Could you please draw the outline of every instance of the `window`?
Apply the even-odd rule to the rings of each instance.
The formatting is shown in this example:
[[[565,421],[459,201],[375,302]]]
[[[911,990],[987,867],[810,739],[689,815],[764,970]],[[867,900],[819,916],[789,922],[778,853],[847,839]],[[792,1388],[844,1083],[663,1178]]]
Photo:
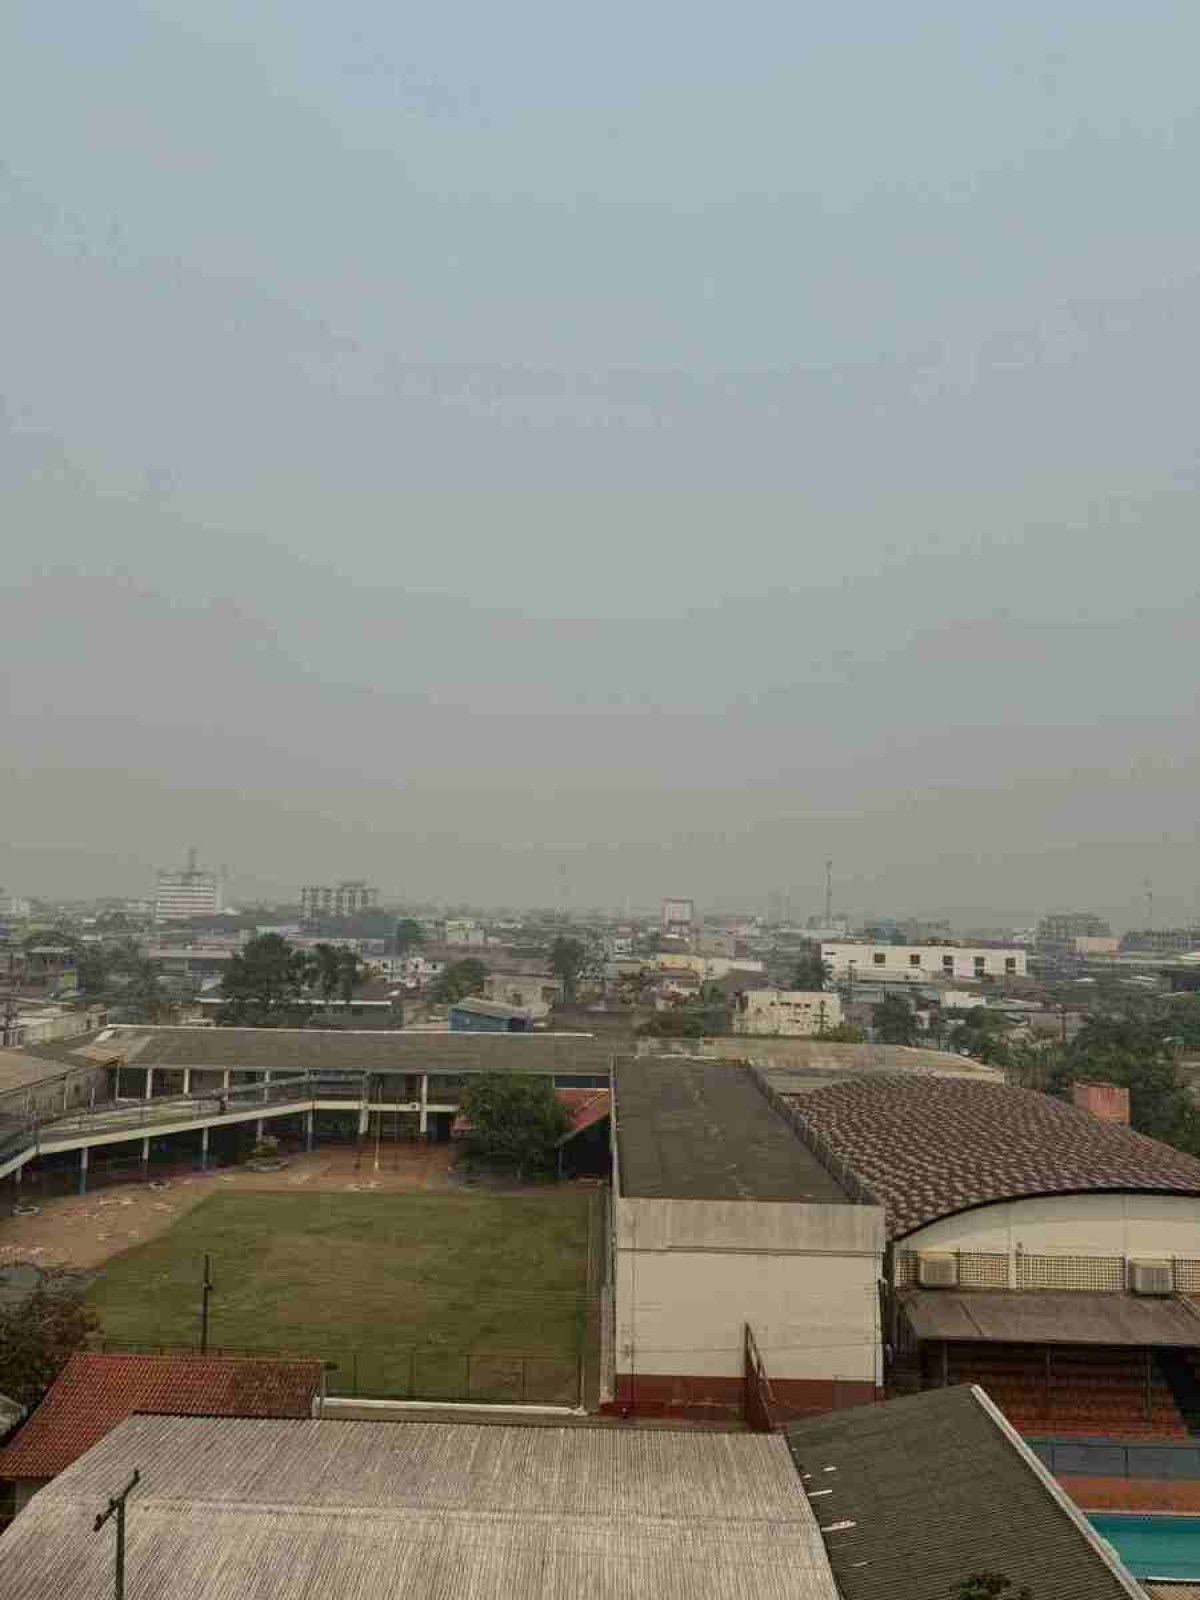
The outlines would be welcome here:
[[[942,960],[942,967],[944,972],[953,973],[954,969],[954,960],[953,955],[943,955]]]
[[[986,958],[982,956],[976,956],[974,959],[974,971],[977,976],[984,976],[986,965]]]
[[[883,966],[886,962],[886,952],[876,952],[873,956],[873,964],[877,966]]]
[[[1015,975],[1017,971],[1017,961],[1015,957],[1005,957],[1005,971],[1007,975]]]
[[[909,963],[910,967],[920,967],[921,963],[921,957],[919,953],[915,952],[909,954]]]

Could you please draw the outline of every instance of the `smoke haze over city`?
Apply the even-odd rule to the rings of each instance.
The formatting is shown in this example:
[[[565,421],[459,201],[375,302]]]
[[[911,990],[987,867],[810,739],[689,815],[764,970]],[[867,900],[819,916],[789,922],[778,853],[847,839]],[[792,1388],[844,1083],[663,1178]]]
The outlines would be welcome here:
[[[840,908],[1017,920],[1063,904],[1138,923],[1149,879],[1164,922],[1197,917],[1197,480],[1193,356],[1200,333],[1195,7],[1168,3],[891,7],[615,5],[591,14],[523,0],[506,8],[146,3],[61,11],[17,0],[0,23],[0,244],[4,265],[0,440],[6,555],[0,600],[0,665],[7,687],[0,772],[0,884],[25,895],[143,894],[189,844],[230,869],[233,896],[294,897],[305,882],[363,876],[394,897],[503,904],[649,905],[674,892],[714,905],[820,910],[830,856]]]

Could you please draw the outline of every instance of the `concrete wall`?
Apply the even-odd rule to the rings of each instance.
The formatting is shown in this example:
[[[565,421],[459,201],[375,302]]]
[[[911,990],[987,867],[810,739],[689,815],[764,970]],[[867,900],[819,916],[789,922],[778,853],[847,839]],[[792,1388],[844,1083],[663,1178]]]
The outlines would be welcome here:
[[[736,999],[733,1016],[734,1034],[794,1037],[811,1037],[838,1027],[842,1021],[841,999],[834,993],[766,988],[746,991]]]
[[[744,1324],[750,1323],[772,1382],[846,1380],[872,1389],[881,1382],[878,1283],[884,1239],[883,1215],[879,1208],[747,1201],[648,1200],[617,1197],[614,1203],[616,1235],[616,1361],[618,1377],[742,1378]]]
[[[1200,1202],[1183,1196],[1123,1194],[1086,1194],[1021,1200],[987,1206],[928,1225],[901,1242],[899,1249],[1015,1254],[1018,1243],[1026,1254],[1200,1259]]]

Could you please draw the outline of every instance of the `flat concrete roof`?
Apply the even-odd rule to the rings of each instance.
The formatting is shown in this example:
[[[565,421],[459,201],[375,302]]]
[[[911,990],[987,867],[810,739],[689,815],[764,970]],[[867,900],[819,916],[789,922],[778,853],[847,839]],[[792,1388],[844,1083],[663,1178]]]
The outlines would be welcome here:
[[[851,1198],[770,1104],[746,1067],[673,1057],[619,1060],[616,1072],[616,1112],[621,1194],[629,1198],[772,1201],[849,1204]]]

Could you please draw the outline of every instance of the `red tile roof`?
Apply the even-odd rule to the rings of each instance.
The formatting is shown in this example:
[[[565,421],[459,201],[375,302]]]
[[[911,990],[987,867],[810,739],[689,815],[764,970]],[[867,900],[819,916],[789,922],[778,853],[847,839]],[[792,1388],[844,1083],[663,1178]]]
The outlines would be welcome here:
[[[1200,1195],[1200,1161],[1121,1125],[1103,1122],[1064,1101],[1033,1090],[975,1081],[882,1076],[834,1084],[790,1100],[797,1124],[819,1148],[849,1168],[886,1209],[889,1237],[900,1239],[934,1220],[990,1203],[1040,1195],[1113,1191]]]
[[[0,1479],[49,1478],[64,1470],[132,1413],[257,1418],[307,1418],[320,1381],[321,1363],[317,1360],[283,1360],[225,1356],[112,1354],[89,1352],[74,1355],[11,1445],[0,1451]]]

